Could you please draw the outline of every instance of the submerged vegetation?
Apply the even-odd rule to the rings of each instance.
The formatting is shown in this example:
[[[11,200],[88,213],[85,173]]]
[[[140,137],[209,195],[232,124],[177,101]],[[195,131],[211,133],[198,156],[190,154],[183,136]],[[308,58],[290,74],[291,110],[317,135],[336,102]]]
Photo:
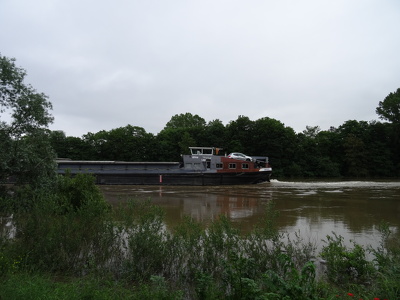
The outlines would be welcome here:
[[[328,236],[321,253],[317,253],[314,245],[298,236],[289,240],[275,229],[274,220],[278,215],[271,202],[266,206],[264,217],[255,228],[244,235],[223,215],[206,227],[188,217],[176,227],[166,228],[163,218],[164,211],[149,201],[130,201],[118,207],[109,207],[90,175],[80,175],[75,177],[58,177],[56,184],[44,186],[33,194],[31,190],[23,191],[21,187],[17,197],[24,197],[23,206],[3,205],[2,210],[0,245],[0,299],[43,299],[253,299],[336,299],[337,294],[349,297],[348,292],[362,299],[400,299],[400,248],[397,240],[391,240],[391,234],[387,226],[382,226],[382,241],[379,249],[371,249],[355,244],[350,248],[345,247],[342,236]],[[323,269],[319,263],[322,258],[325,263]],[[12,203],[3,198],[2,203]],[[372,258],[367,259],[367,252]]]

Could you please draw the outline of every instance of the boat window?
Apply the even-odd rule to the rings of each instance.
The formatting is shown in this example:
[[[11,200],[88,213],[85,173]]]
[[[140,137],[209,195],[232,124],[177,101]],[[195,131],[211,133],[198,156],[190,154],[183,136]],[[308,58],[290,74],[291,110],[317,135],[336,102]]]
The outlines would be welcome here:
[[[230,163],[229,165],[229,169],[236,169],[236,163]]]
[[[223,168],[223,164],[221,163],[216,163],[216,168],[218,169],[222,169]]]
[[[211,148],[209,149],[203,149],[203,154],[205,154],[212,155],[213,153],[213,149]]]
[[[247,163],[243,163],[242,165],[242,169],[249,169],[249,164]]]
[[[189,147],[192,155],[213,155],[213,149],[215,148],[203,148]]]

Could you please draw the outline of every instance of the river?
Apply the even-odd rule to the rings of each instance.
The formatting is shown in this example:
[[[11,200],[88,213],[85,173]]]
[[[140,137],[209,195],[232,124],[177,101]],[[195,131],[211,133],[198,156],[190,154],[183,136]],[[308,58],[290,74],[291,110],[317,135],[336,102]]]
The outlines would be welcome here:
[[[244,186],[209,186],[205,187],[169,186],[100,186],[107,200],[114,204],[133,199],[150,199],[153,203],[163,207],[166,213],[166,222],[168,227],[176,224],[186,215],[206,224],[223,214],[229,218],[240,228],[245,231],[250,230],[264,214],[266,202],[273,201],[278,212],[277,224],[280,231],[290,234],[300,233],[304,240],[315,242],[319,249],[324,238],[334,232],[339,235],[343,236],[347,244],[352,240],[363,245],[377,246],[380,240],[379,225],[383,222],[389,224],[391,230],[398,236],[400,231],[400,181],[283,181],[273,180],[269,183]]]

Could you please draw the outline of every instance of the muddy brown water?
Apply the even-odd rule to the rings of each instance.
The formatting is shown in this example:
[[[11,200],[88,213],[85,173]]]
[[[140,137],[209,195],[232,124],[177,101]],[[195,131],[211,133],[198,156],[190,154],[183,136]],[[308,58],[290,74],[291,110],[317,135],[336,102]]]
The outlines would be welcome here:
[[[100,186],[107,200],[114,205],[132,199],[150,199],[153,203],[162,207],[166,213],[165,220],[168,226],[174,226],[186,215],[206,224],[223,214],[229,218],[240,228],[245,231],[250,230],[259,220],[265,212],[265,204],[273,200],[276,209],[279,213],[277,224],[280,231],[290,234],[300,233],[304,239],[314,241],[319,248],[321,241],[333,232],[344,237],[345,241],[351,244],[350,240],[365,245],[377,246],[380,240],[379,225],[383,222],[387,222],[394,234],[399,236],[400,220],[400,181],[283,181],[273,180],[269,183],[243,186],[211,186],[207,187],[167,186]]]

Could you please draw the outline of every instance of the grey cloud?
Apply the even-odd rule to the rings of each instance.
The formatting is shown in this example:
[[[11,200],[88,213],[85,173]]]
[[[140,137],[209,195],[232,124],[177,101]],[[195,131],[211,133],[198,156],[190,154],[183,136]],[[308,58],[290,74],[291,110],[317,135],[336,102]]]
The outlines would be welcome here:
[[[397,32],[400,27],[400,4],[396,1],[323,1],[319,0],[295,1],[172,1],[97,1],[91,0],[52,1],[4,0],[0,12],[0,28],[9,28],[0,32],[2,55],[16,58],[19,65],[28,71],[28,81],[40,91],[49,95],[54,107],[55,124],[51,128],[64,130],[69,135],[80,136],[85,133],[111,129],[129,124],[140,126],[153,133],[159,132],[174,114],[189,112],[200,115],[208,121],[219,118],[226,123],[242,114],[254,120],[263,117],[275,118],[301,132],[308,125],[319,125],[323,129],[339,125],[348,119],[367,120],[376,119],[375,108],[386,95],[400,86],[400,40]]]

